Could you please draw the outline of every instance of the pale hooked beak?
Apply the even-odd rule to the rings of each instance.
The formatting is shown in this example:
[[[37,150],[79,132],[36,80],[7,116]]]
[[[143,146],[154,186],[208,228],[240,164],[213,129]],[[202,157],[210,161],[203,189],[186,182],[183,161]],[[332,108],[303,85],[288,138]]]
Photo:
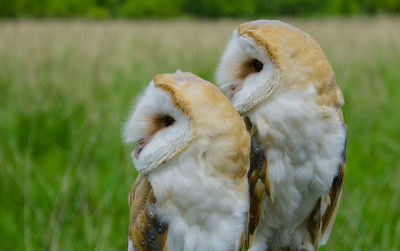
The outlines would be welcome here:
[[[148,142],[144,139],[140,139],[137,143],[134,148],[134,157],[137,158],[138,158],[138,157]]]
[[[227,90],[226,95],[229,100],[232,101],[233,98],[238,91],[242,88],[242,84],[237,84],[235,85],[231,85],[229,89]]]

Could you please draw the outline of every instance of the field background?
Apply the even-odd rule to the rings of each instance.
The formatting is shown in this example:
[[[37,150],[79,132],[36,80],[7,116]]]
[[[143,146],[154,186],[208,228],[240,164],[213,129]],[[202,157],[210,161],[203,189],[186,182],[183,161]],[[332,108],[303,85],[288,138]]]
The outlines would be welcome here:
[[[195,73],[213,82],[215,67],[232,30],[244,20],[182,20],[156,21],[37,21],[21,20],[0,22],[0,250],[124,250],[126,241],[129,215],[127,195],[136,175],[129,157],[132,146],[124,146],[121,139],[121,129],[129,111],[133,99],[157,73],[174,72],[177,68]],[[330,60],[336,73],[337,82],[345,96],[344,116],[348,127],[348,155],[345,188],[339,213],[329,243],[322,250],[400,250],[400,63],[400,17],[377,16],[379,17],[291,19],[284,19],[308,32],[318,41]]]

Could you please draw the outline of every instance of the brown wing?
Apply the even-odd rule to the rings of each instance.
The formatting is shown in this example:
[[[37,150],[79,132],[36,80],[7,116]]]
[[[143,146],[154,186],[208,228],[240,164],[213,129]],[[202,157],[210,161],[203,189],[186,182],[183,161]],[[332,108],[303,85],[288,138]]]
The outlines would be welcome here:
[[[319,245],[325,245],[330,235],[338,210],[342,193],[344,181],[345,168],[346,156],[346,141],[344,149],[342,156],[342,161],[338,168],[338,172],[336,176],[333,180],[332,184],[328,193],[323,200],[320,198],[317,203],[314,209],[308,219],[308,230],[310,234],[314,248],[317,250]]]
[[[331,186],[330,190],[323,201],[321,197],[317,202],[313,210],[307,220],[307,228],[309,232],[311,238],[311,242],[316,251],[319,245],[324,245],[328,239],[333,226],[338,209],[339,204],[342,192],[344,178],[345,164],[341,163],[338,174],[334,179]],[[326,208],[324,212],[323,213],[323,208]]]
[[[322,217],[322,227],[321,232],[322,234],[320,242],[321,246],[325,244],[329,238],[338,210],[342,193],[344,181],[345,167],[345,162],[341,162],[340,169],[338,175],[334,179],[331,188],[324,201],[329,202],[327,206],[326,210]]]
[[[252,244],[262,211],[262,201],[264,197],[265,192],[271,199],[270,185],[268,177],[267,166],[267,161],[265,156],[265,152],[257,141],[257,133],[256,129],[252,126],[248,119],[246,119],[246,124],[251,135],[251,145],[250,162],[250,166],[248,174],[249,191],[250,197],[250,206],[248,214],[247,230],[245,236],[246,236],[244,246],[246,250],[251,248]]]
[[[129,238],[132,242],[133,250],[166,250],[166,243],[168,228],[167,224],[160,221],[156,214],[155,205],[156,199],[153,193],[151,185],[147,178],[139,174],[136,180],[132,187],[128,198],[129,202],[130,211],[129,234]]]
[[[322,209],[321,198],[317,201],[316,205],[307,220],[307,230],[309,231],[311,244],[312,244],[315,250],[318,250],[319,242],[321,234],[321,229],[322,223],[321,218],[322,220]]]

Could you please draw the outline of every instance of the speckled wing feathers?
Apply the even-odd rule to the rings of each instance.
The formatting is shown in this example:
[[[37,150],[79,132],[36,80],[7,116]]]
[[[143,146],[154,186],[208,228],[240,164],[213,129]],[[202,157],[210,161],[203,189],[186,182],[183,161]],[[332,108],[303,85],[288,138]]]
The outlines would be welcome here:
[[[268,177],[267,168],[268,163],[265,157],[265,153],[257,141],[257,131],[253,126],[247,118],[246,120],[246,125],[251,135],[251,143],[250,164],[250,168],[248,173],[248,177],[250,200],[250,206],[249,210],[247,227],[245,244],[244,245],[246,250],[251,248],[253,239],[261,216],[262,210],[262,201],[264,197],[264,192],[271,199],[271,193],[269,185],[269,181]]]
[[[156,214],[155,207],[156,199],[154,196],[150,182],[148,181],[146,177],[139,175],[132,187],[128,198],[129,200],[130,212],[129,235],[128,242],[132,241],[133,250],[153,250],[157,251],[166,250],[166,242],[168,230],[168,226],[164,223],[160,221]]]
[[[311,244],[312,244],[315,250],[318,250],[319,242],[321,235],[322,218],[321,213],[322,207],[321,203],[322,203],[321,197],[317,202],[313,210],[307,219],[307,229],[310,235],[311,240]]]
[[[345,165],[344,160],[340,165],[339,171],[337,176],[333,179],[332,185],[329,192],[327,196],[329,196],[329,200],[324,200],[329,202],[326,210],[322,217],[321,243],[322,245],[326,243],[330,235],[338,210],[342,193],[344,183]]]
[[[343,160],[339,166],[337,175],[334,179],[328,193],[323,200],[320,198],[312,212],[308,218],[307,223],[307,228],[310,234],[312,243],[316,251],[319,245],[324,245],[329,238],[338,210],[342,193],[344,181],[345,167],[345,151]],[[324,212],[322,212],[322,208],[326,208]]]

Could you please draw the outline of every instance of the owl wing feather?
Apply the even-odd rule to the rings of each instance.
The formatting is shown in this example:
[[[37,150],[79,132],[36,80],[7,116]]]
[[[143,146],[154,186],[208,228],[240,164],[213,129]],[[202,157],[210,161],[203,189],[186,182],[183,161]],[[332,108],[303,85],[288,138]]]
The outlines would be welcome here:
[[[166,250],[166,242],[168,230],[168,226],[157,218],[155,206],[156,200],[150,183],[147,178],[142,175],[138,175],[138,176],[132,187],[128,198],[130,210],[129,235],[129,240],[131,240],[133,250]]]
[[[246,232],[246,236],[244,246],[246,250],[250,249],[255,235],[256,230],[260,220],[262,209],[262,201],[265,194],[271,198],[270,184],[267,171],[268,163],[266,159],[265,151],[259,147],[261,146],[257,141],[257,132],[255,127],[253,127],[248,119],[245,119],[246,125],[251,135],[251,145],[250,162],[250,166],[248,174],[248,178],[250,201],[250,206],[248,214],[248,219]]]
[[[329,238],[338,210],[340,202],[343,189],[346,164],[346,148],[345,146],[343,153],[341,162],[338,168],[337,174],[333,180],[329,191],[326,195],[323,200],[320,198],[311,214],[308,218],[308,230],[310,234],[314,248],[316,251],[319,245],[325,245]],[[346,147],[346,141],[345,144]]]
[[[322,235],[320,240],[320,244],[323,245],[326,243],[329,238],[338,210],[341,198],[343,187],[344,182],[345,166],[345,162],[341,162],[338,174],[334,179],[331,188],[324,201],[324,203],[330,202],[326,206],[326,210],[322,217],[322,227],[321,231]]]
[[[337,176],[334,179],[332,183],[331,188],[329,192],[326,196],[324,201],[325,203],[326,209],[323,216],[322,221],[322,235],[320,241],[320,245],[325,245],[329,238],[338,210],[340,202],[343,189],[346,164],[347,137],[347,129],[343,119],[343,115],[341,110],[339,108],[339,115],[343,123],[343,125],[346,135],[343,152],[342,153],[342,159]],[[343,97],[341,93],[339,88],[338,88],[341,99],[343,100]]]

